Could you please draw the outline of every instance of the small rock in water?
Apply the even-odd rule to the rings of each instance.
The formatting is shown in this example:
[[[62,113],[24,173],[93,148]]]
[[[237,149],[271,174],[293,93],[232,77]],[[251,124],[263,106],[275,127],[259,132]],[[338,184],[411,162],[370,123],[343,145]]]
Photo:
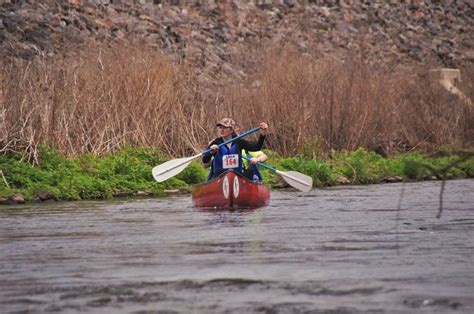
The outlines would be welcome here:
[[[4,198],[0,198],[0,205],[9,205],[10,203],[10,201],[8,199]]]
[[[180,191],[177,189],[170,189],[162,191],[167,194],[178,194]]]
[[[337,177],[336,180],[337,183],[342,185],[347,184],[351,183],[350,182],[350,180],[346,177],[341,175]]]
[[[37,192],[37,196],[40,201],[45,201],[54,199],[54,195],[50,192],[46,190],[41,190]]]
[[[379,182],[382,183],[393,183],[402,182],[402,178],[399,176],[391,176],[389,177],[385,177],[380,179]]]
[[[136,195],[139,196],[153,196],[154,194],[153,192],[147,191],[137,191]]]
[[[21,204],[25,203],[25,200],[23,195],[21,194],[15,194],[9,198],[12,203]]]
[[[112,194],[114,198],[115,197],[126,197],[131,196],[131,193],[130,192],[122,191],[116,191]]]

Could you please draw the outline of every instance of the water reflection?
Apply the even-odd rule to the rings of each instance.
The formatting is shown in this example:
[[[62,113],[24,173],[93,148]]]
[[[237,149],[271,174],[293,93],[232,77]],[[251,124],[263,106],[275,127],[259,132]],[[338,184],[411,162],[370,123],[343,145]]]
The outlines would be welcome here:
[[[221,211],[213,209],[212,210],[194,209],[203,214],[205,220],[210,227],[218,230],[219,236],[210,240],[206,238],[204,242],[192,242],[191,244],[194,248],[194,253],[198,252],[202,254],[206,254],[210,252],[221,253],[256,253],[262,248],[265,242],[259,236],[259,226],[264,220],[266,208],[235,210],[230,211],[226,210]],[[240,235],[240,229],[244,229],[248,231],[244,239],[239,241],[239,237],[231,236],[232,228],[237,228]],[[225,241],[218,241],[222,239]]]
[[[256,209],[247,209],[227,211],[227,210],[222,211],[214,209],[210,210],[194,209],[209,215],[210,219],[209,220],[209,225],[219,224],[225,227],[239,227],[245,225],[258,224],[262,222],[264,218],[265,212],[265,208],[260,208]]]

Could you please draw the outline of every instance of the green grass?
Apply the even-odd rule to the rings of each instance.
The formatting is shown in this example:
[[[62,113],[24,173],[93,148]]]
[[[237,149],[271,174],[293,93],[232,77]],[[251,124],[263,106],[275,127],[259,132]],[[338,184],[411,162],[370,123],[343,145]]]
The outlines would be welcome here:
[[[68,158],[44,145],[40,150],[40,165],[34,166],[22,159],[19,153],[0,157],[0,168],[5,179],[0,176],[0,198],[7,199],[16,194],[22,194],[27,201],[37,200],[39,194],[46,191],[52,195],[55,200],[108,199],[120,194],[135,195],[140,191],[151,193],[157,196],[165,195],[164,190],[169,189],[188,188],[193,184],[202,182],[206,179],[208,171],[197,162],[193,162],[178,175],[158,184],[153,178],[151,172],[153,167],[170,159],[157,148],[136,148],[126,147],[117,153],[99,157],[91,154],[85,154],[75,158]],[[444,154],[440,157],[431,157],[418,152],[413,152],[395,155],[385,158],[376,153],[360,148],[353,152],[345,151],[334,153],[331,159],[301,154],[297,157],[283,158],[273,151],[265,151],[269,157],[268,164],[272,167],[282,171],[297,171],[313,177],[314,187],[321,187],[339,184],[342,178],[354,184],[367,184],[379,182],[382,177],[397,176],[405,180],[424,180],[436,177],[474,178],[474,157],[451,167],[444,173],[436,171],[447,167],[460,158],[456,155]],[[278,181],[275,174],[269,170],[263,169],[262,172],[266,183],[273,185]]]
[[[57,200],[107,199],[118,193],[134,194],[141,191],[163,196],[163,190],[187,187],[191,184],[202,182],[206,176],[206,171],[200,165],[193,163],[177,176],[162,183],[156,183],[151,174],[152,167],[168,160],[159,150],[150,148],[126,148],[117,153],[100,157],[89,154],[82,155],[77,158],[68,158],[45,146],[40,149],[41,162],[39,166],[35,167],[21,159],[19,155],[5,156],[0,156],[0,168],[5,176],[6,184],[2,178],[0,182],[0,197],[7,198],[16,193],[21,193],[27,201],[34,200],[40,191],[48,191]]]

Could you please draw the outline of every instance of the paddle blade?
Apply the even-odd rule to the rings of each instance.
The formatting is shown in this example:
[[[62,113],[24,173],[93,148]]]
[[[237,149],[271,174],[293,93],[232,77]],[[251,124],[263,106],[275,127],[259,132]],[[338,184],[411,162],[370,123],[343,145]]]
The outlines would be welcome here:
[[[277,171],[279,170],[275,171],[282,176],[289,185],[299,190],[304,192],[308,192],[312,189],[313,185],[313,179],[310,177],[301,173],[294,171]]]
[[[162,182],[176,175],[182,171],[191,163],[195,156],[170,160],[164,163],[154,167],[152,170],[152,174],[155,180],[159,182]]]

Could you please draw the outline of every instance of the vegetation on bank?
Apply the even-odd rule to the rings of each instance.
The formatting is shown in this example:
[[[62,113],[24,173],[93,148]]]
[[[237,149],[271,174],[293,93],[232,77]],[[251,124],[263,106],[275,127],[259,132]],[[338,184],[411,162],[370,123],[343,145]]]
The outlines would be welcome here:
[[[25,151],[30,162],[39,163],[39,146],[46,144],[69,156],[79,156],[85,153],[103,155],[121,151],[124,142],[133,147],[159,147],[169,156],[186,156],[202,150],[215,135],[214,129],[216,121],[229,115],[237,122],[241,132],[252,129],[261,121],[268,122],[271,134],[265,146],[285,157],[296,155],[316,138],[319,151],[326,153],[344,150],[353,151],[360,147],[390,155],[397,152],[416,150],[429,152],[446,145],[459,149],[474,147],[474,107],[467,101],[474,98],[474,67],[461,68],[462,80],[457,83],[457,88],[465,93],[466,99],[450,94],[430,71],[433,67],[404,67],[397,64],[372,65],[364,54],[354,55],[348,54],[345,60],[321,59],[301,54],[286,47],[261,47],[233,53],[229,60],[241,75],[230,81],[219,81],[219,77],[212,83],[201,79],[202,69],[186,59],[172,60],[164,55],[144,47],[120,45],[107,49],[86,49],[86,54],[65,59],[36,59],[28,61],[18,60],[0,67],[0,154]]]
[[[131,195],[164,195],[166,190],[188,189],[190,185],[204,180],[207,172],[199,163],[193,163],[177,176],[162,183],[154,182],[151,173],[152,167],[165,161],[171,156],[190,156],[205,149],[206,143],[216,135],[214,131],[216,120],[228,116],[237,121],[240,132],[252,129],[262,120],[269,124],[269,135],[266,141],[270,165],[280,170],[295,170],[312,176],[316,187],[344,184],[363,184],[384,181],[415,180],[450,177],[473,177],[473,162],[471,158],[449,167],[448,173],[434,171],[449,165],[462,156],[451,154],[435,157],[423,154],[435,152],[447,144],[457,152],[474,147],[474,110],[470,99],[474,99],[474,67],[461,69],[463,79],[455,84],[466,97],[457,97],[441,87],[438,77],[432,75],[431,67],[403,67],[396,64],[374,65],[363,54],[355,55],[349,53],[344,60],[322,59],[301,54],[287,47],[262,47],[235,52],[229,60],[240,75],[229,80],[209,82],[201,78],[201,68],[187,59],[173,60],[155,51],[136,46],[120,45],[109,49],[89,50],[85,54],[63,59],[37,58],[29,61],[15,60],[0,69],[0,202],[8,203],[17,200],[53,199],[61,200],[99,199]],[[266,180],[275,188],[283,183],[271,172],[263,170]]]
[[[149,148],[125,148],[118,152],[101,157],[91,154],[84,154],[77,157],[65,157],[58,152],[45,146],[40,146],[41,158],[40,163],[37,167],[24,160],[17,153],[10,157],[0,156],[0,169],[4,175],[0,180],[0,198],[13,200],[14,195],[21,194],[26,201],[33,200],[51,199],[60,200],[105,199],[120,196],[140,195],[149,196],[153,195],[160,196],[165,195],[165,190],[185,188],[190,184],[201,182],[205,171],[197,164],[191,164],[180,174],[162,183],[157,183],[153,178],[151,172],[152,167],[166,161],[163,153],[157,149]]]
[[[20,153],[7,156],[0,156],[0,202],[5,204],[22,201],[20,196],[26,201],[37,201],[50,199],[61,200],[103,199],[123,196],[164,196],[170,191],[188,191],[191,185],[205,180],[208,172],[199,163],[193,162],[180,174],[162,183],[156,183],[151,174],[151,168],[168,160],[160,149],[150,148],[133,148],[127,147],[115,153],[102,156],[91,154],[83,154],[77,157],[66,157],[57,151],[45,146],[40,146],[40,165],[34,166],[22,159]],[[313,177],[315,187],[331,186],[341,184],[364,184],[381,182],[434,179],[434,174],[441,178],[474,178],[474,158],[467,159],[442,173],[434,173],[432,169],[443,169],[461,158],[457,155],[444,153],[437,157],[428,156],[418,152],[413,152],[384,157],[374,152],[360,148],[352,152],[346,151],[334,152],[331,158],[326,158],[301,154],[297,157],[282,157],[271,151],[265,151],[269,156],[269,165],[280,170],[295,170]],[[266,182],[274,188],[282,187],[282,181],[273,173],[264,168],[263,172]]]

